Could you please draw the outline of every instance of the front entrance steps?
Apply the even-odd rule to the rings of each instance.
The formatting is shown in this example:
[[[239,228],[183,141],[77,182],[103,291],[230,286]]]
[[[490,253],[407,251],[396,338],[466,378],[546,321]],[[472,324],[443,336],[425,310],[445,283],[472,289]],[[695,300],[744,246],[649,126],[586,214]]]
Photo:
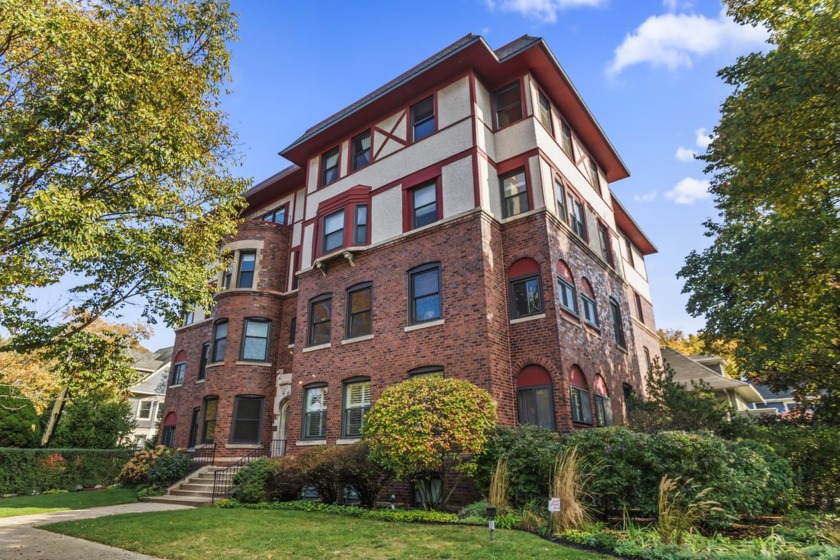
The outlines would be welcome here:
[[[211,505],[213,501],[214,472],[225,470],[225,467],[213,466],[206,466],[192,473],[182,480],[168,488],[165,495],[144,497],[142,501],[146,502],[184,505],[198,507]],[[226,498],[230,495],[226,493],[215,498]]]

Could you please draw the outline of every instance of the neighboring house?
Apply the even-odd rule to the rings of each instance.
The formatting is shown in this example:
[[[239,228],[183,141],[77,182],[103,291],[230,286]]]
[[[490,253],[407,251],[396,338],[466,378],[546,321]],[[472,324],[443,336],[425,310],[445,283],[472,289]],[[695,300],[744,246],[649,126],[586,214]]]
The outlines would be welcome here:
[[[755,413],[760,414],[785,415],[799,406],[795,399],[792,389],[784,392],[773,392],[768,386],[761,384],[753,384],[755,388],[764,399],[764,403],[753,403],[750,407]]]
[[[644,258],[657,250],[612,193],[611,185],[630,173],[543,40],[525,36],[495,51],[479,36],[468,35],[336,114],[313,126],[280,154],[294,164],[244,193],[248,204],[239,232],[220,249],[233,257],[231,267],[215,279],[218,289],[211,315],[192,311],[177,331],[160,441],[186,449],[214,444],[217,458],[235,458],[270,445],[276,454],[321,444],[347,444],[359,439],[366,412],[386,387],[418,375],[444,375],[468,380],[493,394],[502,424],[535,424],[562,432],[621,422],[628,393],[643,390],[643,373],[659,350]]]
[[[150,439],[154,439],[157,435],[159,423],[162,417],[164,399],[172,355],[172,347],[166,347],[153,352],[145,351],[130,351],[135,360],[133,367],[144,374],[141,381],[129,389],[130,393],[129,400],[132,414],[136,423],[134,438],[137,446],[141,447]]]
[[[672,348],[662,347],[661,352],[663,360],[675,371],[674,381],[689,387],[696,386],[702,382],[713,390],[717,396],[726,402],[734,411],[746,411],[756,405],[761,406],[764,402],[762,396],[751,383],[726,377],[724,360],[716,356],[686,356]]]

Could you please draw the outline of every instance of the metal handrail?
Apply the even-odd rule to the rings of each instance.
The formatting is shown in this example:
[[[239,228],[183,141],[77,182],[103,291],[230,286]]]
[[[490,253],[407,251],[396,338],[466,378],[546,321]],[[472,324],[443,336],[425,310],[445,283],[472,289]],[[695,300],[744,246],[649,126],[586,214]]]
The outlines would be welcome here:
[[[193,450],[188,452],[190,459],[192,472],[196,471],[205,466],[211,466],[215,463],[216,443],[208,443],[201,446],[196,446]]]
[[[263,445],[258,448],[254,449],[235,463],[223,469],[214,472],[213,492],[212,496],[211,503],[215,503],[216,498],[228,494],[233,485],[233,478],[240,467],[252,462],[258,458],[266,456],[266,446]]]

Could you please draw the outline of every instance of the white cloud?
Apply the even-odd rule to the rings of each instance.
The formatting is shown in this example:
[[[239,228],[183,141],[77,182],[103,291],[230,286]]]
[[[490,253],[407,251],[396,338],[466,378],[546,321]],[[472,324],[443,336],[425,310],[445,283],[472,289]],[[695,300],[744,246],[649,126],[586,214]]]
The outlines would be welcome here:
[[[671,200],[676,204],[681,205],[691,205],[701,200],[709,199],[711,195],[708,190],[710,185],[709,180],[703,180],[686,177],[678,182],[671,190],[665,193],[665,198]]]
[[[679,161],[684,162],[693,161],[696,154],[692,149],[679,146],[676,151],[675,158]]]
[[[662,2],[663,6],[670,12],[673,12],[680,8],[687,10],[693,7],[693,2],[690,0],[678,1],[680,0],[663,0]]]
[[[705,128],[700,128],[695,131],[696,143],[697,146],[704,149],[708,148],[708,147],[712,140],[712,135],[708,134]]]
[[[657,191],[653,191],[639,195],[633,195],[633,200],[637,202],[642,202],[644,203],[651,202],[656,199],[657,195]]]
[[[583,7],[597,7],[605,3],[607,0],[486,0],[486,4],[490,10],[498,9],[503,12],[517,12],[521,15],[527,17],[540,20],[547,23],[553,23],[557,21],[557,12],[567,9]]]
[[[670,13],[649,17],[634,31],[626,36],[624,40],[614,51],[614,57],[607,69],[607,74],[613,76],[618,75],[623,69],[636,64],[648,63],[655,67],[663,67],[669,70],[692,67],[693,59],[728,49],[757,48],[766,41],[767,33],[765,29],[748,26],[741,26],[728,18],[723,10],[717,18],[711,19],[699,14]]]

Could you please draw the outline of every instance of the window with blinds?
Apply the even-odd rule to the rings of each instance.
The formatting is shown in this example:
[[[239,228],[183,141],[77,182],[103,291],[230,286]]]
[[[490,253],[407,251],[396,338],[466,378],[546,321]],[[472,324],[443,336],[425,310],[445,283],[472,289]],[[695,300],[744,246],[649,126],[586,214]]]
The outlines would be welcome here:
[[[344,387],[344,408],[342,436],[350,438],[361,436],[365,415],[370,408],[370,381],[367,379],[347,382]]]

